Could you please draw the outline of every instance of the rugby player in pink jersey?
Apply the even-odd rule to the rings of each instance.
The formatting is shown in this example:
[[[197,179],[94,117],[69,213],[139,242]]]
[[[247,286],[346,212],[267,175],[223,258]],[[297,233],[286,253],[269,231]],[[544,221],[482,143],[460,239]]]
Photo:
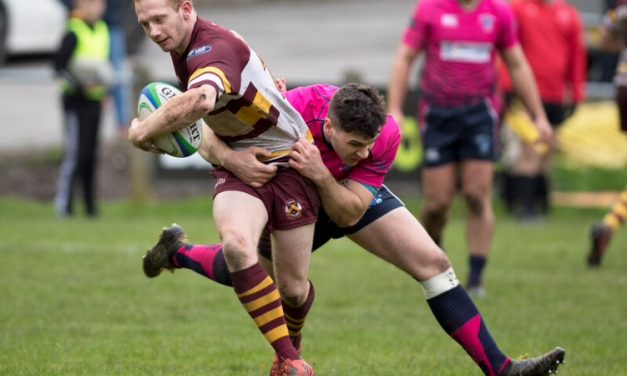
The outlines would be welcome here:
[[[155,136],[181,129],[201,118],[210,126],[204,133],[213,133],[236,151],[253,146],[262,147],[270,151],[263,162],[271,163],[287,157],[297,141],[311,139],[308,129],[302,118],[284,98],[276,87],[272,76],[263,62],[238,34],[197,16],[191,0],[134,0],[138,22],[150,38],[165,52],[169,52],[182,93],[174,97],[145,119],[133,119],[129,131],[129,140],[139,149],[160,153],[150,140]],[[310,305],[314,297],[307,294],[313,289],[308,279],[309,265],[314,227],[320,203],[316,187],[293,168],[282,167],[264,187],[256,188],[246,184],[223,168],[213,170],[217,183],[214,192],[213,215],[224,249],[224,256],[236,295],[278,357],[280,370],[283,374],[308,376],[315,375],[313,368],[302,359],[290,339],[279,292],[289,288],[292,306]],[[273,233],[276,284],[259,262],[256,245],[264,229]],[[284,274],[289,274],[290,286],[282,284]]]
[[[423,0],[418,3],[410,23],[404,34],[396,55],[389,85],[389,112],[399,122],[403,121],[402,109],[413,64],[420,55],[424,55],[424,65],[420,83],[419,121],[422,129],[424,152],[422,175],[424,199],[421,215],[423,225],[436,243],[442,245],[442,236],[457,189],[457,175],[461,181],[461,193],[468,207],[467,230],[470,270],[467,285],[470,292],[480,297],[485,295],[482,275],[492,243],[495,220],[491,201],[494,165],[498,152],[497,112],[493,107],[492,99],[495,95],[497,73],[495,60],[497,52],[501,55],[507,67],[518,95],[528,109],[543,140],[547,140],[552,131],[545,114],[531,70],[518,41],[512,8],[502,0]]]
[[[442,328],[462,346],[487,375],[542,375],[557,368],[565,353],[559,348],[543,356],[523,361],[515,361],[505,356],[497,347],[476,307],[457,279],[446,254],[432,240],[421,225],[402,203],[383,183],[398,150],[400,139],[399,128],[391,116],[385,117],[384,103],[373,88],[357,84],[349,84],[339,88],[329,85],[316,85],[295,89],[285,93],[287,99],[302,115],[314,137],[315,146],[305,142],[296,143],[289,163],[316,184],[321,195],[323,209],[318,216],[312,251],[317,249],[331,239],[346,236],[366,250],[401,269],[421,284],[428,304]],[[230,287],[229,273],[226,269],[221,244],[195,245],[187,243],[186,235],[180,227],[174,226],[164,230],[157,245],[149,250],[143,261],[144,271],[148,277],[156,277],[165,269],[174,271],[179,268],[191,269],[211,280]],[[233,151],[214,142],[212,151],[202,150],[204,158],[224,165],[250,184],[261,185],[273,176],[274,168],[261,163],[256,158],[267,151],[257,148],[241,151]],[[294,345],[301,349],[301,335],[309,307],[294,309],[284,301],[287,322]],[[260,254],[269,260],[272,255],[268,238],[260,242]],[[270,375],[280,375],[276,363]],[[273,265],[268,261],[266,265],[270,271]]]

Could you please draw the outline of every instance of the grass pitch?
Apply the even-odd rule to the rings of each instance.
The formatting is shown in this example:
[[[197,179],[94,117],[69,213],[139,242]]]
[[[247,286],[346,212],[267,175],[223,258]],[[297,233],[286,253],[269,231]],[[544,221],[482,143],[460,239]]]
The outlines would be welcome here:
[[[229,289],[211,283],[186,270],[149,280],[141,272],[141,256],[157,239],[161,228],[175,221],[186,229],[192,242],[216,241],[209,198],[154,204],[115,203],[106,205],[100,220],[57,220],[50,205],[0,198],[0,375],[265,375],[274,356]],[[500,348],[509,355],[538,355],[558,345],[567,349],[567,364],[560,369],[560,375],[627,375],[627,230],[617,235],[601,270],[588,270],[583,262],[588,246],[588,226],[601,218],[603,211],[557,209],[548,224],[526,227],[499,215],[492,257],[487,267],[486,281],[489,297],[476,302]],[[466,353],[440,329],[423,298],[418,284],[399,271],[363,251],[346,239],[328,243],[312,257],[311,277],[316,287],[317,299],[305,328],[304,357],[314,364],[318,375],[481,375]],[[445,236],[445,246],[460,278],[464,281],[467,270],[463,213],[458,207]],[[415,213],[420,202],[410,202],[410,209]]]

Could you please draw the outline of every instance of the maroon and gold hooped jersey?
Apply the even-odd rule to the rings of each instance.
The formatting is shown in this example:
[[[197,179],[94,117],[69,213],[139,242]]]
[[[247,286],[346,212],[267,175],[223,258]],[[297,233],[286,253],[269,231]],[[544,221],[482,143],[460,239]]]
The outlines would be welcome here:
[[[205,121],[219,137],[235,150],[240,150],[252,146],[262,147],[272,152],[274,159],[287,155],[298,138],[312,139],[306,124],[300,115],[285,99],[276,87],[272,76],[263,62],[239,35],[212,22],[198,18],[193,30],[191,40],[187,50],[181,56],[172,51],[171,56],[181,90],[186,90],[207,84],[213,86],[217,92],[217,101],[213,110],[204,116]]]

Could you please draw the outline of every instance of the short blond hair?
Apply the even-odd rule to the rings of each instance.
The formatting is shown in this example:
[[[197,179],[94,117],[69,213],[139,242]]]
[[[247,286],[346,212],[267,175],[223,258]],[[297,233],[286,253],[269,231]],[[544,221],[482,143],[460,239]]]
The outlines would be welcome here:
[[[185,0],[167,0],[175,7],[173,8],[178,8]],[[189,1],[193,6],[193,0],[186,0]]]
[[[185,0],[167,0],[172,6],[175,10],[176,9],[184,2],[182,1],[187,1]],[[193,5],[193,0],[187,0],[188,1]],[[134,0],[134,2],[139,2],[142,0]]]

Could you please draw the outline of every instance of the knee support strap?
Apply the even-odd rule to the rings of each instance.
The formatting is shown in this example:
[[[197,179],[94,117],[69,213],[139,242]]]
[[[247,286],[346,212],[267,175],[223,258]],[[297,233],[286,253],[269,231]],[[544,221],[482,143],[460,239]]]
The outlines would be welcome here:
[[[458,280],[452,267],[449,267],[447,270],[439,274],[428,280],[420,282],[423,288],[424,293],[426,301],[454,288],[460,284],[459,280]]]

